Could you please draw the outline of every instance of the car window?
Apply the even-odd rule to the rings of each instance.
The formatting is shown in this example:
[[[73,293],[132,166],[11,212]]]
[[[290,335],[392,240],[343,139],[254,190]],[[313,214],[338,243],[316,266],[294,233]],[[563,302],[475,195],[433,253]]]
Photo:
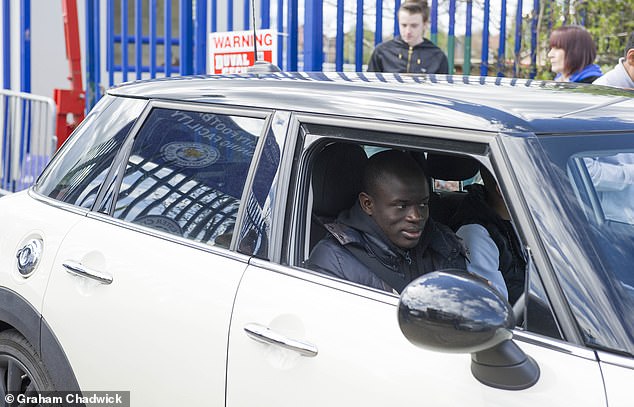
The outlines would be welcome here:
[[[151,112],[135,138],[122,179],[113,212],[114,217],[193,240],[229,248],[245,184],[256,146],[264,125],[264,119],[182,110],[155,108]]]
[[[615,349],[623,349],[617,332],[624,327],[629,332],[632,326],[631,311],[634,307],[634,277],[630,271],[634,256],[631,248],[634,241],[634,228],[627,218],[632,206],[632,198],[620,200],[620,210],[616,211],[609,209],[615,202],[608,202],[599,179],[593,180],[592,174],[599,163],[594,160],[610,162],[610,167],[617,163],[621,170],[628,170],[631,165],[623,160],[634,151],[632,134],[623,132],[605,133],[596,132],[587,134],[544,135],[535,143],[511,137],[503,139],[504,146],[514,166],[514,173],[520,184],[528,185],[538,179],[540,188],[523,188],[523,194],[540,239],[544,242],[543,249],[557,283],[561,288],[587,346]],[[609,177],[611,183],[623,189],[611,198],[622,198],[633,190],[627,178]],[[554,281],[547,269],[540,272],[546,286]],[[553,300],[553,308],[559,320],[559,310]],[[597,318],[597,312],[606,317]]]
[[[36,191],[51,198],[88,209],[92,207],[98,192],[115,157],[132,126],[146,104],[139,99],[119,98],[105,96],[91,112],[55,157],[39,179],[35,187]],[[100,120],[94,120],[98,115]]]
[[[260,258],[268,258],[269,239],[272,217],[272,210],[274,203],[276,184],[275,178],[277,177],[281,156],[281,150],[272,128],[265,138],[252,185],[246,200],[244,220],[239,239],[238,250],[242,253],[256,256]]]
[[[368,159],[376,153],[396,147],[400,150],[404,148],[385,144],[381,146],[347,141],[325,139],[311,145],[312,154],[305,155],[309,163],[302,166],[307,172],[302,183],[307,185],[298,185],[297,190],[304,196],[297,201],[308,211],[297,218],[306,220],[298,224],[296,244],[304,240],[303,247],[297,247],[295,264],[308,270],[330,274],[311,263],[313,250],[320,241],[328,236],[328,224],[334,222],[342,211],[347,209],[357,202],[363,168]],[[465,207],[470,201],[466,199],[469,193],[475,194],[483,188],[477,188],[472,192],[472,184],[484,185],[479,165],[486,158],[471,158],[458,151],[442,153],[422,147],[407,149],[419,162],[433,180],[441,180],[455,183],[459,188],[433,188],[429,204],[431,217],[436,222],[447,226],[456,231],[460,225],[459,221],[468,211]],[[513,289],[518,318],[516,322],[523,329],[557,338],[561,336],[548,299],[538,284],[538,273],[534,271],[534,281],[526,298],[520,295],[524,290],[529,254],[525,253],[521,239],[514,227],[498,229],[515,236],[518,245],[513,245],[511,237],[508,242],[493,233],[493,242],[507,248],[500,260],[500,267],[504,267],[504,275],[499,277],[498,283],[504,284]],[[510,259],[512,251],[524,254],[517,254],[525,260],[516,264]],[[490,270],[492,277],[498,271]],[[536,268],[531,262],[529,267]],[[505,200],[513,200],[505,196]]]

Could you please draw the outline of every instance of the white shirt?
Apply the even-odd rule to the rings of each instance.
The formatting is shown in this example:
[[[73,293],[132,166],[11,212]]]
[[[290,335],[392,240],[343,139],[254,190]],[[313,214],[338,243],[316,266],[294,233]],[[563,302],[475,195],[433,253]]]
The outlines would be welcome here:
[[[600,85],[604,85],[613,87],[626,88],[634,88],[634,81],[629,75],[624,66],[624,58],[620,58],[618,64],[610,71],[600,77],[593,82],[593,84]]]
[[[584,158],[584,162],[591,178],[596,191],[598,193],[605,218],[611,220],[634,224],[634,153],[619,153],[614,155],[595,158]]]
[[[501,294],[508,299],[508,293],[506,285],[499,267],[499,250],[485,227],[479,224],[467,224],[460,227],[456,233],[462,240],[469,252],[469,260],[467,263],[467,270],[471,273],[484,278]]]

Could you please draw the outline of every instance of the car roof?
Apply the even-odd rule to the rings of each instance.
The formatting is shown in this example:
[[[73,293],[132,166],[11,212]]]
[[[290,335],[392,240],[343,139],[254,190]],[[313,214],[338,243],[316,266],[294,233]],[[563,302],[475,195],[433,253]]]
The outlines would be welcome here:
[[[228,105],[323,114],[479,130],[544,134],[634,130],[634,91],[592,85],[494,77],[469,77],[465,76],[335,72],[293,73],[280,72],[261,74],[240,74],[174,77],[126,83],[110,89],[108,93],[120,96]]]

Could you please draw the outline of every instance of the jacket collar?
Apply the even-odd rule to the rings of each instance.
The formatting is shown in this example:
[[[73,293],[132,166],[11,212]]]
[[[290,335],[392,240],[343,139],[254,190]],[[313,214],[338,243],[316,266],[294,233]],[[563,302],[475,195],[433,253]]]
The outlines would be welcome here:
[[[443,243],[436,238],[436,226],[430,217],[426,223],[422,233],[421,240],[416,247],[408,251],[402,249],[393,244],[372,218],[365,213],[357,202],[353,207],[342,212],[338,217],[336,223],[327,225],[327,229],[336,237],[342,245],[352,244],[368,245],[374,254],[384,262],[393,264],[399,259],[403,260],[411,257],[409,252],[421,250],[423,253],[428,246],[439,252],[443,252]]]
[[[426,38],[423,38],[423,42],[422,42],[418,44],[413,47],[415,49],[424,48],[435,47],[435,46],[431,41]],[[400,35],[399,35],[395,37],[394,38],[394,42],[398,45],[407,49],[409,49],[409,44],[404,41]]]

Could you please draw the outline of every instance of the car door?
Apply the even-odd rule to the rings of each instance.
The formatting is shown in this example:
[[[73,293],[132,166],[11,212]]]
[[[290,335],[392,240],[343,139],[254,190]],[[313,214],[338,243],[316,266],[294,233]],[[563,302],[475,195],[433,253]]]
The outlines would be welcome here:
[[[242,207],[242,198],[256,148],[266,125],[267,112],[239,112],[154,102],[149,105],[133,138],[112,177],[115,188],[105,188],[92,213],[71,229],[58,250],[44,303],[45,318],[64,350],[82,390],[128,391],[136,404],[157,406],[188,405],[222,405],[224,401],[227,342],[231,311],[238,284],[249,259],[235,251],[237,236],[234,232]]]
[[[86,218],[71,230],[58,251],[44,302],[44,313],[47,322],[61,344],[82,390],[129,391],[131,399],[152,406],[185,405],[221,405],[224,401],[224,383],[227,335],[232,305],[238,283],[246,266],[246,257],[217,250],[201,248],[139,231],[134,231],[101,219]],[[112,281],[98,280],[93,276],[101,276]]]
[[[351,405],[376,406],[394,405],[477,406],[558,406],[562,405],[599,406],[606,405],[600,370],[593,352],[535,335],[518,332],[515,342],[540,365],[540,377],[535,385],[524,390],[514,391],[492,388],[477,381],[470,371],[471,355],[434,352],[418,348],[408,342],[399,329],[397,318],[397,297],[333,280],[306,272],[255,261],[245,272],[235,304],[230,333],[227,381],[227,407],[254,405],[296,406]]]
[[[304,124],[298,143],[304,141],[304,151],[294,159],[295,165],[288,169],[298,181],[291,188],[287,225],[292,225],[283,238],[279,263],[273,254],[270,261],[252,259],[241,281],[234,308],[229,339],[227,382],[227,406],[265,405],[286,406],[358,405],[371,406],[426,404],[437,406],[506,406],[565,405],[598,406],[607,404],[599,364],[593,351],[526,331],[516,331],[514,342],[536,362],[541,372],[537,383],[522,390],[505,390],[488,386],[478,381],[471,373],[471,355],[436,352],[419,348],[410,343],[400,331],[397,316],[398,296],[328,277],[303,269],[303,261],[308,253],[303,242],[313,240],[311,208],[311,196],[322,194],[330,207],[337,199],[317,189],[323,187],[310,176],[311,168],[324,165],[323,157],[313,151],[334,143],[364,140],[373,147],[365,150],[369,153],[393,146],[394,139],[404,143],[406,136],[394,133],[394,126],[361,122],[354,128],[350,121],[343,123],[347,128],[323,125],[324,119],[317,125]],[[350,175],[350,157],[332,160],[327,164],[342,166],[328,170],[335,179],[323,183],[341,191],[341,184],[353,185],[356,181]],[[473,152],[487,150],[450,141],[456,138],[443,130],[425,129],[429,136],[428,148],[460,148]],[[404,126],[404,131],[414,135],[421,130]],[[487,137],[476,133],[473,138],[486,143]],[[293,267],[279,264],[287,261],[285,256]],[[418,139],[416,143],[423,144],[426,139]]]
[[[634,367],[631,358],[610,354],[602,352],[598,352],[598,356],[601,361],[601,368],[605,383],[607,400],[609,406],[626,406],[631,405],[631,398],[629,392],[625,391],[634,379]]]

